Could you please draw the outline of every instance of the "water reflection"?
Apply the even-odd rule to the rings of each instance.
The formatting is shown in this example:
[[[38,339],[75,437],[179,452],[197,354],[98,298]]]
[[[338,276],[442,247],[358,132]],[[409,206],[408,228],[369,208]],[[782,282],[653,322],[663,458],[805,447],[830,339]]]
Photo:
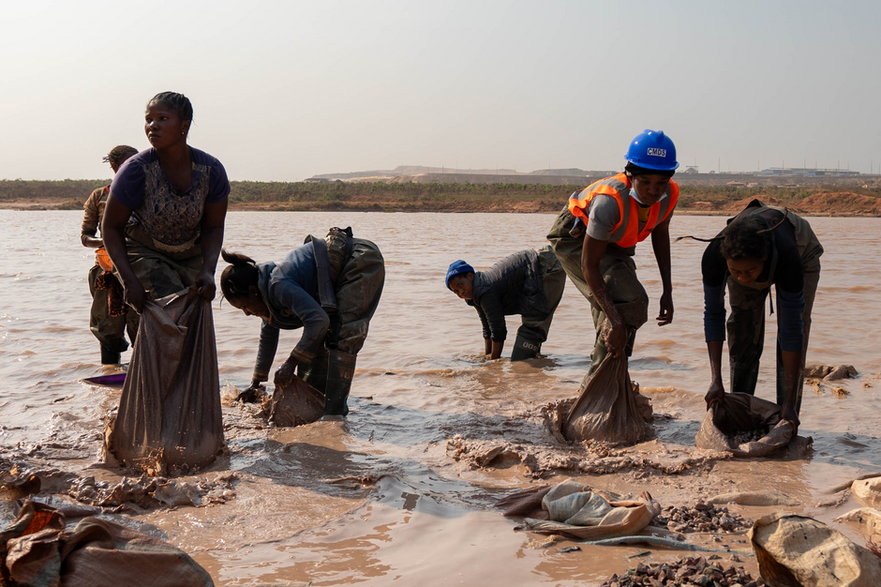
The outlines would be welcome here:
[[[215,473],[227,468],[241,475],[234,502],[221,506],[145,515],[227,584],[264,582],[335,584],[375,580],[446,584],[461,580],[465,571],[471,583],[496,581],[587,583],[631,565],[632,548],[582,552],[576,557],[542,550],[492,509],[493,497],[534,482],[524,467],[472,469],[450,458],[445,443],[454,436],[552,449],[555,441],[533,416],[538,406],[575,395],[588,366],[594,335],[582,296],[568,285],[543,351],[547,357],[519,364],[481,360],[482,336],[477,315],[443,287],[443,274],[451,259],[464,258],[479,269],[525,247],[541,247],[554,215],[445,214],[235,213],[229,215],[225,246],[259,259],[278,259],[310,233],[321,234],[330,225],[347,226],[380,245],[387,263],[386,288],[358,364],[350,401],[352,412],[345,426],[327,422],[291,430],[268,430],[243,407],[230,404],[223,409],[230,456],[216,464]],[[118,391],[81,384],[80,379],[101,373],[97,344],[88,329],[89,294],[86,279],[93,253],[79,245],[80,212],[0,212],[6,254],[0,259],[0,370],[5,386],[0,403],[0,444],[7,453],[39,457],[50,444],[65,460],[55,466],[88,467],[97,461],[104,416],[118,401]],[[855,364],[862,377],[841,383],[850,394],[834,394],[828,387],[805,390],[800,433],[814,437],[814,454],[803,461],[720,462],[687,480],[705,482],[701,494],[733,484],[746,489],[776,486],[797,496],[808,509],[821,498],[822,491],[868,470],[881,470],[878,334],[881,320],[876,293],[881,287],[881,268],[866,256],[875,250],[881,219],[811,218],[811,222],[826,249],[815,311],[808,362]],[[655,450],[688,455],[704,412],[703,395],[710,380],[703,334],[699,261],[703,245],[684,240],[672,246],[675,318],[668,327],[647,323],[638,334],[630,375],[652,400],[657,415]],[[244,386],[250,379],[257,348],[258,324],[219,300],[214,306],[221,377],[225,384]],[[667,500],[682,500],[681,479],[634,475],[590,475],[592,482],[618,484],[625,490],[651,490]],[[676,216],[671,227],[672,234],[714,235],[725,222],[721,217]],[[660,286],[650,246],[640,246],[636,260],[655,312]],[[770,320],[757,395],[773,398],[774,320]],[[283,334],[276,366],[296,343],[297,333]],[[840,512],[840,506],[815,511],[827,521]]]

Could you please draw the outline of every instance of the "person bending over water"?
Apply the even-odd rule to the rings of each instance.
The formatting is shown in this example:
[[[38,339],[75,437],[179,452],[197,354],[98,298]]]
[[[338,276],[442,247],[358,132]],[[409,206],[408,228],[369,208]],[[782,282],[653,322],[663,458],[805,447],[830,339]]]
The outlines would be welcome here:
[[[366,340],[369,323],[378,305],[384,283],[384,260],[378,247],[369,240],[353,237],[350,229],[331,228],[327,240],[309,237],[304,245],[292,250],[281,263],[258,263],[245,255],[222,251],[223,258],[229,265],[222,272],[220,283],[223,295],[233,307],[262,320],[257,357],[251,383],[237,398],[242,401],[253,402],[259,399],[261,383],[266,380],[277,349],[280,329],[303,329],[300,340],[274,375],[275,386],[288,384],[296,373],[326,396],[325,414],[343,416],[348,413],[347,402],[358,353]]]
[[[448,268],[445,280],[447,288],[476,309],[482,325],[484,342],[484,353],[489,360],[500,358],[507,334],[505,315],[522,314],[522,320],[511,355],[512,362],[536,357],[540,352],[542,343],[546,341],[553,316],[562,296],[565,285],[565,273],[550,247],[546,247],[538,251],[530,249],[512,254],[498,262],[488,271],[476,271],[463,260],[454,261]]]
[[[803,371],[811,324],[811,314],[820,272],[820,259],[824,249],[807,221],[790,211],[753,200],[705,249],[701,263],[705,301],[704,326],[712,378],[706,398],[708,407],[720,400],[725,391],[721,373],[721,361],[726,319],[724,300],[726,284],[730,298],[731,314],[727,321],[731,391],[754,396],[764,341],[764,302],[773,284],[776,290],[778,333],[777,352],[776,403],[781,407],[781,417],[798,427],[803,384]]]

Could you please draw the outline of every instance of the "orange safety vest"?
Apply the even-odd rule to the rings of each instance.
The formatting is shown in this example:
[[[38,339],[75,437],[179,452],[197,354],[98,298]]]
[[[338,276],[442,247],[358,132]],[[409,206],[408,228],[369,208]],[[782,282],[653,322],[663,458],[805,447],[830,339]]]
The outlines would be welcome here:
[[[631,187],[630,179],[624,172],[599,180],[578,192],[573,193],[568,200],[568,208],[571,213],[582,220],[587,227],[589,216],[590,201],[597,195],[608,195],[617,202],[619,213],[619,219],[612,229],[610,241],[623,248],[632,247],[646,238],[658,224],[664,222],[672,213],[677,203],[679,195],[679,185],[671,180],[668,186],[667,197],[649,207],[647,220],[640,231],[639,226],[639,204],[628,194]]]

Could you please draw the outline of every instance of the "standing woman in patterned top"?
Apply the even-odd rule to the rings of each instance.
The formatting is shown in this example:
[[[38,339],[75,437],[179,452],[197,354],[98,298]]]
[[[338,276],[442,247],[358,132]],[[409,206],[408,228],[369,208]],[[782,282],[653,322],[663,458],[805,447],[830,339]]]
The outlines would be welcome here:
[[[222,243],[230,186],[224,166],[214,157],[187,144],[187,136],[192,122],[193,110],[190,100],[180,93],[161,92],[147,103],[145,118],[145,133],[152,147],[128,159],[113,180],[102,224],[104,243],[124,285],[126,302],[140,313],[148,299],[157,299],[192,286],[206,301],[214,298],[216,289],[214,274]]]

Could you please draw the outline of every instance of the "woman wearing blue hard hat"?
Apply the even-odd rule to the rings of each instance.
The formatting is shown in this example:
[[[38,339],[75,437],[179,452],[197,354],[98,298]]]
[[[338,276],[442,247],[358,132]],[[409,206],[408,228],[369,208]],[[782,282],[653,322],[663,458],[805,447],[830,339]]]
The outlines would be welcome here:
[[[674,143],[663,131],[645,130],[632,140],[626,155],[627,162],[623,172],[599,180],[570,196],[568,203],[557,218],[548,236],[554,250],[568,276],[591,304],[596,337],[592,353],[591,371],[595,370],[605,356],[631,356],[636,330],[648,320],[648,297],[637,277],[633,256],[636,244],[650,236],[663,287],[657,319],[659,326],[669,324],[673,318],[669,225],[679,194],[679,187],[672,179],[678,165]]]

